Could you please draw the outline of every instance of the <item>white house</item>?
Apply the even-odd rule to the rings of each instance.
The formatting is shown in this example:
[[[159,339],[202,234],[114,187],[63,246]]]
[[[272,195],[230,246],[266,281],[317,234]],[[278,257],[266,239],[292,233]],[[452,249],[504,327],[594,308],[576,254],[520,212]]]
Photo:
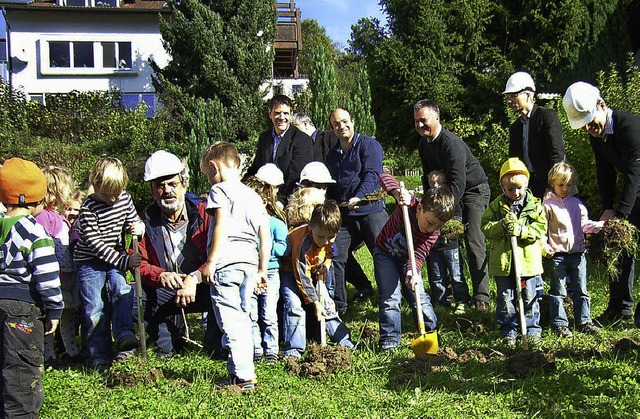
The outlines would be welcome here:
[[[12,88],[21,90],[32,100],[46,101],[46,94],[61,94],[73,91],[120,91],[126,108],[133,108],[142,100],[150,106],[149,115],[153,113],[156,103],[155,91],[151,82],[152,70],[148,63],[151,58],[163,68],[170,58],[163,47],[158,23],[161,16],[168,17],[169,13],[164,0],[0,0],[0,75]],[[273,78],[261,87],[268,90],[267,98],[275,92],[291,96],[308,85],[308,80],[298,74],[297,58],[301,47],[300,10],[296,8],[293,0],[284,3],[273,3],[278,15],[275,46],[276,56],[273,68]]]
[[[46,94],[66,93],[73,90],[84,91],[101,91],[116,90],[121,92],[125,107],[135,107],[141,100],[148,104],[152,113],[156,102],[154,89],[151,83],[152,70],[148,59],[153,59],[162,67],[170,60],[162,45],[158,22],[161,15],[168,13],[163,0],[0,0],[5,23],[5,38],[6,49],[4,53],[6,71],[4,77],[14,89],[20,89],[33,100],[44,100]],[[0,38],[0,48],[4,47]]]

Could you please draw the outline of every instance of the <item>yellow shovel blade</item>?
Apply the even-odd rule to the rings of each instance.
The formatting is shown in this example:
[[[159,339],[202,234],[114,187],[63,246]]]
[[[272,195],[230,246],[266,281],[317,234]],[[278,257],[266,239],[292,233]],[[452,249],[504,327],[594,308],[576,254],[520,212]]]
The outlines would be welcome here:
[[[412,350],[416,356],[427,354],[437,354],[438,350],[438,342],[437,331],[433,331],[427,332],[416,338],[411,341],[411,346]]]

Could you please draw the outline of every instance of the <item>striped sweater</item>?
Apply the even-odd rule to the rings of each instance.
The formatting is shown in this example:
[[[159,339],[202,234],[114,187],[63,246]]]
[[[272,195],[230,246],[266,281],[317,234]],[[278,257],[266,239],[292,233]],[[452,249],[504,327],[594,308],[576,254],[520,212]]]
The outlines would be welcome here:
[[[124,248],[123,232],[125,227],[132,223],[141,221],[135,210],[131,196],[124,190],[116,202],[110,205],[97,200],[90,196],[83,203],[79,211],[76,227],[79,232],[79,241],[75,248],[74,259],[76,263],[100,260],[112,265],[121,270],[126,270],[129,257]]]
[[[47,317],[51,319],[57,319],[61,317],[63,307],[62,294],[60,289],[59,268],[55,253],[53,240],[49,237],[42,226],[37,223],[33,216],[18,216],[12,217],[0,218],[0,294],[0,299],[18,300],[32,303],[45,310]]]
[[[411,268],[401,206],[397,206],[376,238],[375,243],[378,247],[389,253],[396,260],[398,264],[404,264],[404,273],[409,272]],[[422,233],[419,229],[417,221],[417,206],[419,202],[414,195],[408,210],[413,240],[416,263],[416,271],[420,272],[423,264],[438,238],[440,233],[439,229],[432,233]],[[386,192],[401,188],[399,184],[393,176],[384,173],[379,176],[379,183]]]

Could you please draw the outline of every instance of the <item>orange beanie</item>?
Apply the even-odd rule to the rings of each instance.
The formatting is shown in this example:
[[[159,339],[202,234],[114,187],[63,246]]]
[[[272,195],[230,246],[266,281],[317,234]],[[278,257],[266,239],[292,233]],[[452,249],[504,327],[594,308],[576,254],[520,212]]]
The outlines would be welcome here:
[[[43,173],[33,162],[17,158],[9,158],[0,169],[0,202],[10,205],[16,205],[40,202],[45,197],[46,191],[46,180]]]

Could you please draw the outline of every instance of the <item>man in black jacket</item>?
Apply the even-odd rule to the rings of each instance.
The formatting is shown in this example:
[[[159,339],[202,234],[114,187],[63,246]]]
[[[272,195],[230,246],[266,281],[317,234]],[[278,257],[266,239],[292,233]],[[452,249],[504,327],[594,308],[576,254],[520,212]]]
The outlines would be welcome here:
[[[430,100],[420,100],[414,106],[414,116],[415,128],[421,137],[418,148],[423,170],[422,182],[425,193],[429,188],[428,174],[433,171],[443,171],[455,199],[455,206],[461,205],[463,221],[466,225],[464,234],[476,308],[482,312],[488,312],[489,292],[485,240],[481,228],[481,218],[490,201],[490,190],[485,172],[466,144],[458,137],[441,126],[439,108],[435,102]]]
[[[291,124],[305,133],[312,138],[314,151],[313,158],[314,161],[325,162],[329,150],[336,146],[339,141],[338,138],[332,130],[328,130],[324,131],[316,128],[309,116],[303,113],[295,113],[292,118]]]
[[[530,174],[529,187],[535,197],[542,199],[547,187],[547,175],[551,167],[565,158],[565,154],[561,124],[555,110],[534,105],[535,85],[531,76],[525,72],[516,72],[508,79],[504,93],[508,106],[514,113],[519,115],[510,128],[509,157],[517,157],[526,164]]]
[[[255,175],[259,168],[268,163],[273,163],[283,172],[285,184],[280,188],[280,194],[285,197],[289,196],[293,191],[300,177],[300,173],[305,165],[313,160],[313,144],[311,138],[306,134],[290,124],[292,103],[291,99],[284,95],[274,95],[269,104],[269,116],[274,127],[260,134],[257,149],[253,162],[247,171],[245,176]]]
[[[638,186],[640,182],[640,117],[631,113],[614,110],[608,107],[600,95],[599,89],[587,83],[577,81],[568,88],[563,99],[563,105],[572,128],[577,129],[582,128],[590,134],[590,143],[595,156],[598,187],[604,212],[599,219],[606,220],[615,218],[626,219],[636,226],[640,226],[640,201],[638,197]],[[618,278],[610,278],[610,295],[608,305],[605,311],[598,319],[602,324],[620,320],[624,323],[631,323],[633,303],[632,291],[634,279],[634,258],[627,256],[623,256],[618,268]],[[616,188],[618,172],[622,177],[622,189]],[[640,307],[636,307],[636,314],[640,315],[639,311]]]

